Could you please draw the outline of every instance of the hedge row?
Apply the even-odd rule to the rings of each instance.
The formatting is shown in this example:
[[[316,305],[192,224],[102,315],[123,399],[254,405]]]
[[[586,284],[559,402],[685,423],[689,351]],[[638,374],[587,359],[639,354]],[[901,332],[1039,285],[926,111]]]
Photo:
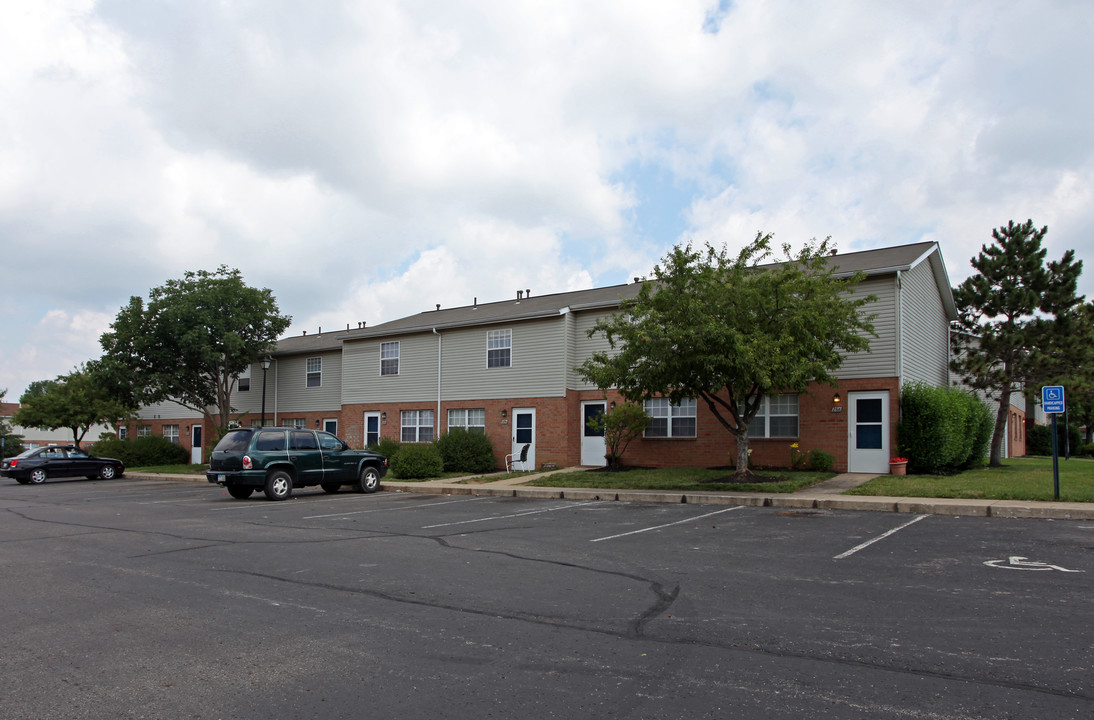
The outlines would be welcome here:
[[[922,383],[910,383],[903,386],[901,400],[901,419],[898,429],[898,455],[908,458],[908,472],[940,474],[953,473],[982,464],[988,454],[994,422],[991,412],[984,402],[969,392],[954,388],[930,386]]]
[[[385,438],[369,448],[387,456],[392,476],[401,479],[420,479],[438,477],[444,472],[479,474],[490,472],[496,468],[491,440],[485,434],[469,432],[461,428],[454,428],[430,444],[411,443],[403,445],[391,439]]]
[[[93,444],[90,451],[93,455],[121,460],[128,468],[183,464],[189,464],[191,459],[190,454],[185,448],[158,435],[147,435],[130,440],[110,439],[100,439]]]

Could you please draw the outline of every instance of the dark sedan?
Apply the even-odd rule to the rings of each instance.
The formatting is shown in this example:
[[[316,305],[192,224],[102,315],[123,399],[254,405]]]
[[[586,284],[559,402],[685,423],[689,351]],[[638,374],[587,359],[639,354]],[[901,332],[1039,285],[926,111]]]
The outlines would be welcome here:
[[[4,459],[0,468],[0,476],[13,478],[21,484],[40,484],[50,477],[83,477],[109,480],[121,476],[125,469],[124,464],[116,459],[91,456],[76,446],[52,446],[28,450],[14,457]]]

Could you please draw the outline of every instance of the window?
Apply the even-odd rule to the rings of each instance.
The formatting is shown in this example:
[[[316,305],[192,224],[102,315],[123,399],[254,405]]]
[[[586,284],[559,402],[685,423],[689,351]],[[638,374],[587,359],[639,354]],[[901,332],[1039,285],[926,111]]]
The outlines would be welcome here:
[[[138,426],[138,437],[143,437],[152,435],[152,429],[150,424],[143,424]]]
[[[295,430],[290,433],[290,450],[318,450],[319,448],[317,440],[314,433],[303,430]]]
[[[413,443],[420,442],[425,443],[433,441],[434,410],[408,410],[401,413],[401,441]]]
[[[400,345],[398,341],[381,343],[381,351],[380,372],[381,376],[395,375],[399,374]]]
[[[322,358],[320,357],[306,359],[306,387],[320,387],[322,375]]]
[[[696,401],[692,399],[685,399],[675,404],[667,398],[654,398],[644,402],[645,409],[651,420],[645,431],[644,436],[648,438],[667,437],[696,437]]]
[[[118,428],[118,435],[119,439],[124,440],[128,439],[128,426],[124,425]]]
[[[470,432],[485,434],[485,409],[452,409],[448,411],[448,427],[450,430],[454,428],[462,428]]]
[[[179,425],[164,425],[162,429],[163,437],[171,442],[178,444],[179,442]]]
[[[281,425],[284,427],[302,429],[306,428],[306,422],[304,418],[286,418],[288,419],[283,419]]]
[[[237,379],[237,391],[246,392],[250,390],[250,369],[248,366],[248,369],[242,372]]]
[[[507,367],[511,367],[512,332],[509,328],[504,330],[492,330],[488,331],[488,349],[487,368]]]
[[[749,435],[753,438],[793,438],[798,437],[799,429],[799,399],[797,394],[792,393],[767,396],[763,398],[759,410],[749,425]]]

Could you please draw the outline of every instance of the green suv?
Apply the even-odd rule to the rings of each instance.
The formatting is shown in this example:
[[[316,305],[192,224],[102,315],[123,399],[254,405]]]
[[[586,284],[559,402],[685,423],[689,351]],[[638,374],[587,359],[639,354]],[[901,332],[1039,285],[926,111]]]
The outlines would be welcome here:
[[[250,497],[254,491],[261,488],[269,500],[283,500],[291,497],[293,488],[319,485],[327,493],[335,493],[344,485],[353,485],[362,492],[371,493],[377,490],[389,464],[384,456],[368,450],[354,450],[336,436],[326,432],[282,427],[253,427],[229,430],[212,451],[207,478],[209,482],[225,487],[233,498],[242,499]]]

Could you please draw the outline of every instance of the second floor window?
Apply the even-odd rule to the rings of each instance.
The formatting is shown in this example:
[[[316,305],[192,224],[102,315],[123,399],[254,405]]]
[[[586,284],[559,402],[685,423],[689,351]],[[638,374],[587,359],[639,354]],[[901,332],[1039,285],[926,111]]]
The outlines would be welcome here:
[[[487,368],[506,367],[511,367],[512,332],[509,328],[504,330],[492,330],[488,331],[488,349]]]
[[[399,375],[400,345],[399,341],[393,342],[385,342],[381,343],[381,353],[380,372],[381,376],[394,375]]]
[[[322,358],[317,357],[306,359],[306,387],[320,387],[322,383]]]

